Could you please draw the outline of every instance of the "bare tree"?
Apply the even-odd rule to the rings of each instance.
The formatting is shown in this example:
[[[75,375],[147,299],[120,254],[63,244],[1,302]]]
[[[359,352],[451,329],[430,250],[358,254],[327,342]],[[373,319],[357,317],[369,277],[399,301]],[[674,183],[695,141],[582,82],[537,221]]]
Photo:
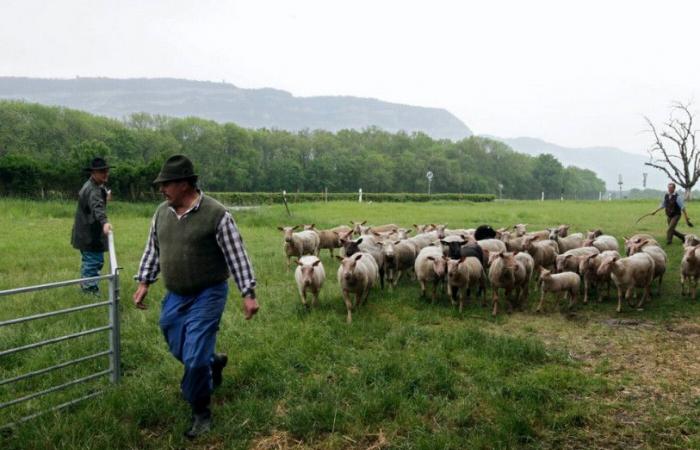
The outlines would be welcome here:
[[[696,136],[697,130],[693,129],[694,116],[690,109],[690,103],[684,104],[680,102],[674,102],[671,106],[671,111],[668,121],[664,123],[661,128],[657,128],[647,116],[644,117],[654,136],[655,142],[648,151],[650,155],[650,161],[644,164],[653,167],[666,173],[669,179],[685,190],[685,200],[690,199],[692,189],[700,177],[700,153],[696,143]]]

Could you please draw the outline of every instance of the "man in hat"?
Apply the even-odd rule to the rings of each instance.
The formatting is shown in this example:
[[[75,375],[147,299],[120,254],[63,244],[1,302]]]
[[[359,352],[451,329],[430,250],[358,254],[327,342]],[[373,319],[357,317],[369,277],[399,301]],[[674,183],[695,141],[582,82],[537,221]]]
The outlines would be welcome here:
[[[112,229],[106,214],[106,204],[109,193],[104,184],[108,181],[110,168],[105,159],[96,156],[85,170],[91,174],[80,190],[71,239],[72,246],[81,251],[81,278],[98,276],[104,264],[104,252],[108,250],[107,236]],[[99,291],[98,283],[94,281],[81,283],[81,287],[84,292],[97,295]]]
[[[666,240],[668,245],[672,244],[673,237],[676,236],[683,242],[686,236],[675,229],[681,217],[681,213],[684,216],[686,224],[691,227],[693,226],[688,216],[682,197],[676,192],[676,184],[672,182],[667,185],[668,192],[664,196],[659,208],[650,214],[654,215],[660,210],[665,209],[668,227]]]
[[[221,384],[223,367],[227,364],[227,355],[215,352],[216,336],[228,293],[227,279],[232,275],[242,295],[245,318],[250,319],[259,309],[254,290],[256,283],[253,270],[235,222],[225,207],[197,188],[197,178],[191,161],[183,155],[175,155],[166,160],[155,182],[166,199],[157,209],[153,218],[146,247],[135,279],[140,283],[132,298],[137,308],[146,309],[144,301],[150,286],[161,272],[167,290],[162,306],[159,323],[171,352],[184,366],[184,375],[181,382],[182,396],[191,404],[192,420],[185,436],[191,439],[209,431],[211,427],[210,397],[213,389]]]

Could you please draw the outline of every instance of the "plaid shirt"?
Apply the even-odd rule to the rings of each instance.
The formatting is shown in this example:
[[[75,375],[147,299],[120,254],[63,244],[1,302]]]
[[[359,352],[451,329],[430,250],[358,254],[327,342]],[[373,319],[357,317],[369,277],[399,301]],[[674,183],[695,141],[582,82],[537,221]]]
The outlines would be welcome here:
[[[256,282],[252,266],[246,252],[239,232],[233,218],[230,213],[226,212],[217,226],[216,235],[217,242],[224,256],[230,271],[242,295],[255,297],[255,290]],[[155,282],[160,271],[159,252],[159,245],[155,225],[155,215],[153,216],[148,239],[135,280],[148,284]],[[203,195],[200,191],[198,202],[179,217],[173,207],[168,208],[180,220],[199,208]]]

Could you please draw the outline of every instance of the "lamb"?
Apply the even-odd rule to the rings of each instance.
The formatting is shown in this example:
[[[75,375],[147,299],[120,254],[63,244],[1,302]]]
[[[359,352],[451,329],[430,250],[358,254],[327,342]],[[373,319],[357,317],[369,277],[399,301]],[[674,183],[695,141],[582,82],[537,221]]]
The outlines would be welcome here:
[[[653,259],[655,264],[654,279],[658,279],[658,286],[657,295],[660,295],[663,277],[666,270],[668,258],[664,250],[660,246],[650,243],[648,239],[634,244],[629,247],[629,254],[632,255],[642,252],[649,254]]]
[[[521,237],[525,236],[527,232],[526,228],[528,224],[517,224],[513,226],[513,229],[515,233],[515,237]]]
[[[338,283],[341,288],[343,297],[347,310],[347,324],[352,323],[352,311],[354,307],[358,307],[366,302],[371,288],[376,284],[379,275],[377,265],[373,257],[367,253],[360,252],[345,258],[339,256],[335,257],[341,261],[337,274]],[[351,293],[355,295],[354,303],[350,297]]]
[[[610,288],[612,280],[610,270],[599,273],[598,271],[603,259],[609,256],[614,256],[621,257],[618,251],[605,251],[598,254],[590,254],[579,257],[579,266],[578,273],[582,276],[584,284],[584,294],[583,303],[587,305],[588,301],[589,292],[591,285],[595,285],[599,296],[598,301],[602,303],[602,284],[607,283],[608,298],[610,295]]]
[[[478,285],[482,293],[485,292],[485,283],[486,275],[481,261],[475,257],[463,257],[457,260],[450,258],[447,262],[447,275],[448,281],[447,286],[449,298],[454,299],[456,293],[459,297],[459,312],[462,313],[465,295],[469,295],[470,289]],[[483,304],[483,294],[482,296],[482,306]],[[453,305],[456,303],[452,300]]]
[[[561,227],[554,229],[550,230],[549,239],[554,241],[558,244],[560,253],[563,253],[567,251],[575,248],[579,248],[583,246],[583,233],[576,233],[569,235],[565,237],[562,234]]]
[[[603,230],[597,229],[595,230],[588,230],[586,233],[586,240],[591,239],[593,240],[598,237],[604,235],[602,231]]]
[[[560,273],[568,271],[571,272],[578,273],[579,269],[579,256],[598,254],[601,252],[595,247],[582,247],[580,248],[573,249],[557,256],[556,257],[556,272]]]
[[[596,232],[589,232],[588,236],[583,242],[583,246],[586,247],[591,246],[597,248],[600,252],[607,251],[619,251],[619,245],[617,240],[614,236],[608,235],[599,235],[595,237],[590,237]]]
[[[690,294],[692,288],[692,299],[696,301],[696,294],[698,279],[700,276],[700,253],[700,245],[685,247],[684,254],[681,263],[681,295],[685,296],[687,288],[687,294]],[[688,285],[692,283],[692,287]]]
[[[416,257],[416,246],[409,242],[405,241],[398,241],[387,240],[378,242],[382,247],[382,251],[384,258],[386,277],[391,286],[395,287],[400,279],[404,271],[409,271],[413,269]]]
[[[527,290],[529,279],[525,264],[512,253],[496,253],[490,255],[490,270],[488,275],[493,291],[493,306],[492,315],[496,316],[498,312],[498,304],[499,298],[498,293],[499,289],[504,289],[506,299],[509,303],[510,310],[513,306],[513,300],[520,306],[526,301],[528,292]],[[514,293],[514,299],[510,298],[512,293]]]
[[[533,257],[536,273],[542,267],[552,270],[554,269],[556,262],[556,257],[560,251],[557,243],[551,240],[546,240],[536,241],[534,236],[527,235],[523,242],[523,249]]]
[[[306,307],[308,307],[306,300],[307,298],[307,290],[311,291],[313,295],[312,306],[315,306],[318,300],[319,292],[325,280],[325,271],[321,260],[315,256],[303,256],[297,260],[297,267],[295,271],[295,279],[302,303]]]
[[[598,270],[598,274],[605,274],[609,269],[613,282],[617,285],[618,299],[617,313],[621,312],[622,291],[625,290],[625,297],[628,303],[631,306],[630,300],[635,288],[639,288],[644,289],[644,294],[637,305],[639,309],[650,295],[651,284],[654,277],[654,259],[647,253],[641,252],[625,258],[621,258],[618,256],[608,256],[604,257]]]
[[[576,301],[576,297],[580,287],[580,277],[577,273],[571,272],[566,272],[554,274],[549,270],[542,268],[540,272],[541,298],[536,311],[540,312],[542,308],[546,292],[560,293],[564,291],[564,298],[569,297],[569,308],[571,308]]]
[[[477,241],[488,240],[495,240],[497,232],[489,225],[481,225],[475,229],[474,237]]]
[[[300,257],[304,255],[314,255],[318,256],[320,240],[318,233],[308,230],[297,232],[293,232],[300,227],[299,225],[292,227],[276,227],[284,233],[284,250],[287,261],[287,271],[289,271],[291,261],[291,257]]]
[[[459,238],[449,236],[440,241],[443,246],[443,254],[451,259],[459,259],[463,257],[477,257],[482,263],[482,265],[486,266],[488,262],[488,251],[481,248],[482,247],[475,243],[469,243],[461,237]]]
[[[350,239],[350,235],[346,234],[341,240],[343,247],[345,256],[349,257],[359,252],[364,252],[369,254],[373,257],[378,268],[379,279],[382,290],[384,287],[385,270],[384,257],[381,247],[378,243],[377,238],[373,235],[363,235],[355,240]]]
[[[309,225],[304,225],[304,230],[308,230],[316,232],[319,236],[319,253],[321,249],[328,249],[331,257],[334,257],[334,249],[338,248],[342,248],[341,238],[341,233],[346,233],[351,230],[350,227],[343,225],[327,230],[317,230],[314,223]]]
[[[353,234],[358,236],[362,234],[363,234],[361,228],[362,227],[367,223],[367,220],[360,222],[355,222],[351,220],[350,222]]]
[[[446,259],[442,254],[442,250],[436,246],[429,246],[421,249],[416,259],[414,265],[414,269],[421,288],[421,298],[425,297],[426,285],[427,282],[433,282],[432,303],[435,303],[437,296],[437,285],[444,280],[446,269]]]

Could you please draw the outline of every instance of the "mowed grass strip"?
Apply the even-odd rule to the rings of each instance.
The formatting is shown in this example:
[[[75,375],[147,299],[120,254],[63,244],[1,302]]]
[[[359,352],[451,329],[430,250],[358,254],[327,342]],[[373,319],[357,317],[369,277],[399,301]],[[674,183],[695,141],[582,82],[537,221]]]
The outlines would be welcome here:
[[[633,417],[635,404],[617,394],[622,386],[636,381],[606,373],[605,354],[591,352],[596,361],[583,361],[574,354],[591,336],[617,343],[631,338],[599,323],[608,318],[630,318],[657,326],[697,319],[699,306],[679,297],[678,274],[681,244],[668,248],[669,266],[662,296],[653,299],[642,312],[627,307],[618,315],[613,301],[578,306],[573,314],[566,314],[550,299],[540,316],[529,311],[491,318],[490,311],[473,300],[461,315],[444,299],[434,306],[419,298],[418,284],[405,278],[396,289],[373,290],[366,306],[353,315],[353,325],[345,324],[345,309],[336,280],[337,262],[324,250],[321,256],[328,276],[317,308],[308,311],[301,306],[291,272],[286,272],[279,226],[314,222],[320,229],[363,219],[375,224],[391,222],[410,227],[415,223],[446,223],[451,227],[471,227],[486,223],[501,227],[526,222],[532,230],[561,223],[570,224],[573,232],[596,228],[619,237],[645,231],[661,237],[664,229],[661,217],[650,218],[635,228],[634,218],[654,208],[655,202],[503,202],[490,203],[372,204],[351,202],[291,204],[291,219],[282,205],[234,212],[256,270],[261,311],[253,321],[244,322],[234,282],[219,333],[218,348],[231,356],[223,384],[214,397],[215,428],[211,435],[194,443],[199,448],[481,448],[606,446],[653,437],[659,446],[693,443],[699,427],[691,417],[693,403],[675,411],[673,423],[681,423],[683,432],[661,433],[665,422],[656,414],[630,433],[619,433],[618,412],[628,410]],[[110,205],[121,271],[123,383],[113,388],[104,381],[0,413],[3,422],[87,389],[107,386],[107,395],[60,414],[52,414],[20,428],[2,440],[2,448],[169,448],[185,446],[182,436],[190,412],[179,396],[180,365],[168,353],[157,323],[163,287],[159,282],[150,291],[147,312],[133,309],[130,298],[136,286],[133,280],[155,205],[116,203]],[[78,277],[79,255],[69,244],[74,204],[12,200],[0,200],[0,290]],[[0,359],[0,380],[99,350],[107,346],[106,334]],[[68,316],[0,330],[2,349],[106,324],[106,309]],[[30,294],[1,299],[0,320],[95,301],[68,287],[51,294]],[[106,359],[61,371],[45,381],[35,380],[0,390],[0,402],[106,367]],[[673,408],[661,402],[659,415]]]

